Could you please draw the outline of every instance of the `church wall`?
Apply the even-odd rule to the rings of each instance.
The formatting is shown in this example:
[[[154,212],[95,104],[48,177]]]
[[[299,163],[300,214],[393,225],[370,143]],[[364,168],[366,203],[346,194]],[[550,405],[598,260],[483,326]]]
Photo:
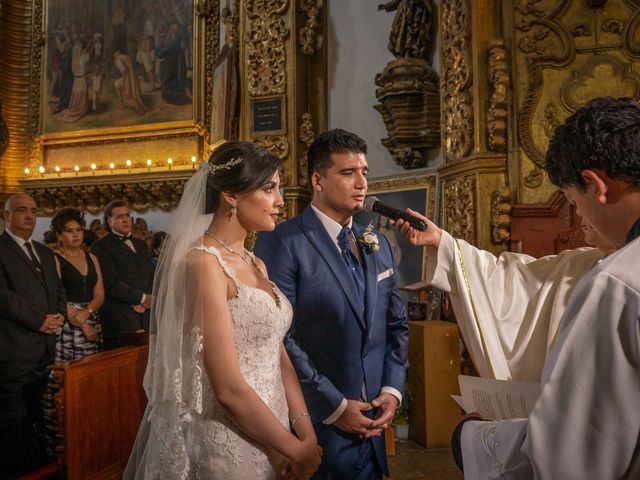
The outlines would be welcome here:
[[[393,57],[387,48],[389,34],[395,14],[376,10],[378,2],[367,0],[327,0],[327,54],[327,100],[329,128],[339,127],[356,132],[366,140],[369,146],[370,180],[391,176],[396,177],[417,175],[435,170],[442,162],[439,148],[432,151],[433,156],[427,169],[407,170],[395,164],[389,152],[381,143],[381,139],[388,136],[380,114],[372,108],[377,101],[375,94],[375,77]],[[172,214],[158,209],[142,213],[152,231],[167,229]],[[40,217],[34,237],[40,238],[50,223],[50,217]],[[433,60],[433,68],[439,71],[439,55],[435,54]],[[219,37],[224,38],[224,24]],[[88,222],[95,217],[87,214]],[[438,51],[437,43],[434,52]]]
[[[427,169],[406,170],[395,163],[387,149],[380,142],[387,134],[381,115],[372,108],[377,101],[375,94],[375,76],[384,69],[385,65],[394,58],[387,48],[389,35],[394,14],[376,10],[379,2],[368,0],[328,0],[328,124],[329,128],[343,128],[354,132],[361,136],[368,144],[368,158],[371,179],[392,175],[413,174],[430,170],[441,164],[442,158],[439,148],[435,151]],[[435,54],[432,67],[439,72],[439,55]],[[438,44],[433,51],[438,52]]]

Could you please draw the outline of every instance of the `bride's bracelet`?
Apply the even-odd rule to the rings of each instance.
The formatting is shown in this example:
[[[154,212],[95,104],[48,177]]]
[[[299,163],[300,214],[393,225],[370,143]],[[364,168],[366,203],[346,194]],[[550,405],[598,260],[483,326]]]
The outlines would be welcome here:
[[[305,416],[310,418],[310,414],[308,412],[304,412],[299,414],[291,421],[291,427],[294,428],[297,421],[303,417],[305,417]]]

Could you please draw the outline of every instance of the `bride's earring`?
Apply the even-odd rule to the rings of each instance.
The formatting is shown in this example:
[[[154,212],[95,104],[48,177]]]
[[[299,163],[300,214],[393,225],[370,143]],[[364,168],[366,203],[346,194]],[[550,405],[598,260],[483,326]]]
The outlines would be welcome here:
[[[235,205],[231,205],[231,207],[229,211],[227,216],[229,221],[234,217],[237,215],[237,208]]]

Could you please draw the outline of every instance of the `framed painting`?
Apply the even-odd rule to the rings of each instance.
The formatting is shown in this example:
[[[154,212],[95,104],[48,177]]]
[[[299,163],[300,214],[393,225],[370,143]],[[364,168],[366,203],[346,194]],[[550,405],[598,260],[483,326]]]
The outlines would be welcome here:
[[[210,130],[209,136],[211,144],[215,144],[221,140],[231,138],[233,126],[233,119],[237,102],[238,86],[236,66],[235,60],[236,56],[236,50],[233,45],[225,44],[221,50],[218,60],[213,72],[213,85],[211,95],[211,107]]]
[[[105,166],[114,163],[114,147],[121,164],[128,160],[128,170],[173,158],[171,164],[178,168],[181,151],[188,158],[202,150],[202,141],[207,135],[207,129],[202,127],[205,117],[203,97],[205,88],[203,65],[213,49],[215,57],[219,43],[219,30],[212,33],[203,15],[196,11],[197,0],[41,0],[43,15],[43,45],[39,69],[32,77],[38,79],[39,109],[33,113],[39,127],[33,144],[32,161],[47,171],[65,172],[73,165],[79,165],[81,173],[86,169],[91,175],[110,168]],[[151,141],[163,137],[171,139],[176,151],[165,152]],[[98,146],[97,157],[88,159],[83,147]],[[123,152],[121,142],[135,146]],[[86,162],[97,164],[91,173]]]
[[[437,211],[436,201],[437,195],[437,177],[435,173],[414,176],[396,176],[376,179],[369,182],[368,195],[374,195],[383,203],[402,210],[409,208],[424,214],[430,219],[434,219]],[[388,239],[398,265],[398,286],[402,287],[422,280],[425,272],[425,260],[424,247],[418,248],[409,244],[394,226],[390,225],[387,218],[379,215],[365,212],[360,212],[354,216],[354,220],[361,225],[365,226],[372,224],[374,228]]]

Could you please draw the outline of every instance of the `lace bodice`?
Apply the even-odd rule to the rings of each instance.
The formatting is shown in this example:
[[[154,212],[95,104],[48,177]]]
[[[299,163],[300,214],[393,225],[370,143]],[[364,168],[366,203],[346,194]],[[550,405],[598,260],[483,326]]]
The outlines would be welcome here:
[[[157,480],[216,479],[224,480],[275,479],[277,475],[261,445],[238,430],[215,397],[203,364],[203,337],[199,326],[188,327],[184,327],[182,360],[169,372],[167,359],[161,355],[152,355],[156,343],[164,341],[161,336],[150,341],[150,358],[156,358],[146,369],[168,374],[151,376],[151,378],[172,378],[165,390],[146,384],[147,392],[163,392],[151,398],[123,479]],[[288,410],[281,374],[280,356],[282,341],[292,321],[292,307],[284,296],[272,282],[272,294],[267,291],[246,286],[238,281],[234,270],[226,263],[218,250],[202,245],[194,248],[215,257],[237,288],[237,296],[227,301],[233,324],[235,346],[241,372],[246,382],[264,402],[284,427],[289,427]],[[179,284],[185,279],[179,273],[175,273]],[[193,302],[192,298],[185,298],[185,303]],[[259,268],[253,256],[254,265]]]
[[[283,425],[288,428],[288,413],[280,366],[280,347],[285,334],[291,324],[292,308],[285,297],[272,282],[273,295],[259,288],[248,287],[238,281],[235,272],[224,260],[219,251],[212,247],[201,246],[197,248],[213,255],[237,287],[237,296],[228,301],[234,328],[235,345],[241,372],[248,385],[252,387]],[[194,438],[198,438],[201,444],[200,455],[193,463],[195,478],[245,479],[252,478],[260,479],[275,478],[273,469],[255,441],[242,433],[233,425],[227,413],[217,401],[208,381],[204,378],[202,398],[202,421],[193,422]]]

